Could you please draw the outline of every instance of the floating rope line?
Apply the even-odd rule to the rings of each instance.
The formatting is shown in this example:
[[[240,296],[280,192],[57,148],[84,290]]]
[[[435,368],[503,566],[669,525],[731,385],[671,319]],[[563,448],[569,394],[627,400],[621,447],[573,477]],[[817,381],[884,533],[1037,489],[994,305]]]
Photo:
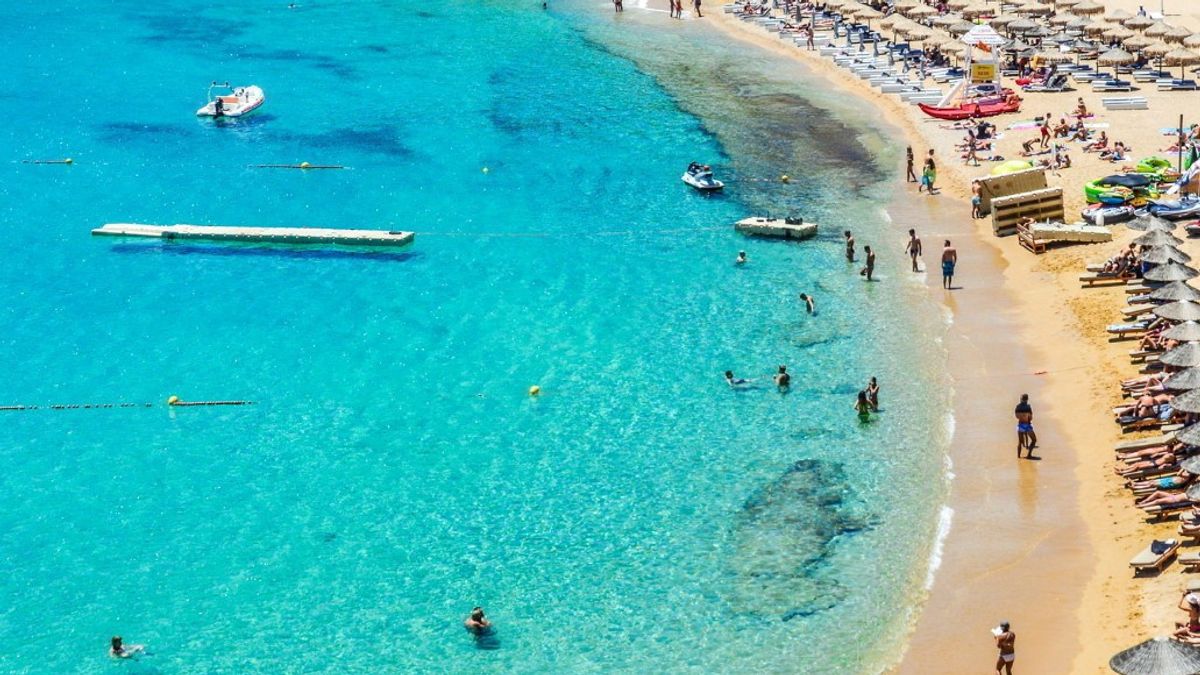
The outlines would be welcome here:
[[[73,158],[64,158],[66,159],[38,160],[22,160],[21,163],[26,164],[35,164],[58,165],[68,165],[73,164]]]
[[[123,402],[121,403],[91,403],[69,404],[51,404],[47,405],[27,404],[0,405],[0,412],[19,411],[50,410],[108,409],[152,408],[157,406],[152,403],[139,403]],[[170,396],[165,403],[169,407],[198,407],[255,405],[255,401],[241,400],[195,401],[183,401],[177,396]]]
[[[323,165],[311,164],[308,162],[302,162],[298,164],[265,164],[249,165],[250,168],[268,168],[291,169],[309,170],[330,169],[344,169],[348,167],[341,165]]]
[[[414,234],[423,236],[469,237],[492,238],[543,238],[564,237],[577,238],[593,236],[632,236],[656,234],[683,234],[699,232],[731,231],[732,227],[713,227],[660,229],[650,230],[630,230],[587,232],[582,233],[576,232],[471,232],[467,231],[447,232],[414,232]]]

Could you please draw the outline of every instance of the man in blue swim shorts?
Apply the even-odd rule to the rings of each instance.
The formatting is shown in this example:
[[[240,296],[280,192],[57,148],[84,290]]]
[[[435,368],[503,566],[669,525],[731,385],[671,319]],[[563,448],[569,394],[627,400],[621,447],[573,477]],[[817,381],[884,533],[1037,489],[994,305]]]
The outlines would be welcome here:
[[[941,261],[943,278],[943,287],[948,290],[952,289],[952,281],[957,260],[957,251],[951,244],[950,240],[945,240]]]
[[[1032,423],[1033,412],[1029,402],[1028,394],[1022,394],[1020,400],[1015,409],[1015,415],[1017,422],[1017,435],[1018,439],[1017,456],[1021,458],[1021,452],[1023,448],[1027,451],[1027,457],[1032,457],[1032,449],[1037,445],[1037,438]]]

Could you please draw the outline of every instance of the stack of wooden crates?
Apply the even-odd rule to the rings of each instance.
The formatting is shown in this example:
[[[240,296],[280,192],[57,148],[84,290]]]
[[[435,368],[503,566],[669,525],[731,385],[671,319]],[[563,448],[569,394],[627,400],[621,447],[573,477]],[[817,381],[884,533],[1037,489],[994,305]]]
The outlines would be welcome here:
[[[1039,221],[1064,221],[1065,215],[1062,188],[1048,188],[1044,170],[1039,167],[1007,174],[980,178],[980,216],[991,214],[994,234],[998,236],[1009,236],[1017,233],[1017,223],[1027,217]]]

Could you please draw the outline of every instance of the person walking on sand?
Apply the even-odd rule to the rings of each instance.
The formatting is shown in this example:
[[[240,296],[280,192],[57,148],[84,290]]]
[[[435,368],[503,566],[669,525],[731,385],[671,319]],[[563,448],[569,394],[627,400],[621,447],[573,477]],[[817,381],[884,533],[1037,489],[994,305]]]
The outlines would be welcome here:
[[[806,309],[807,314],[811,315],[815,313],[815,301],[813,297],[805,293],[800,293],[799,298],[805,303]]]
[[[875,264],[875,254],[869,245],[864,247],[864,251],[866,254],[866,263],[864,268],[860,272],[860,276],[864,276],[867,281],[873,281],[873,272]]]
[[[1015,645],[1016,635],[1010,628],[1009,622],[1003,620],[993,632],[999,653],[996,663],[996,675],[1012,675],[1012,666],[1015,659]]]
[[[945,240],[941,260],[943,283],[943,287],[947,290],[951,290],[953,278],[957,261],[957,251],[951,244],[951,240]]]
[[[845,254],[848,262],[854,262],[855,258],[855,240],[850,230],[844,230],[845,246]]]
[[[973,180],[971,185],[972,195],[971,199],[972,209],[972,219],[977,219],[981,217],[981,184],[979,180]]]
[[[1032,451],[1037,443],[1037,439],[1032,422],[1033,413],[1028,394],[1022,394],[1014,412],[1017,422],[1017,457],[1021,458],[1021,449],[1025,449],[1028,457],[1032,457]]]
[[[914,153],[911,145],[906,148],[906,182],[918,182],[918,180],[914,170]]]
[[[683,3],[682,5],[683,0],[675,0],[675,18],[682,20]]]
[[[693,0],[694,12],[696,18],[701,18],[702,16],[700,8],[701,8],[701,0]]]
[[[922,176],[922,183],[927,194],[931,196],[935,194],[936,170],[934,159],[930,156],[925,161]]]
[[[912,265],[912,271],[915,273],[919,271],[918,259],[922,254],[922,247],[921,240],[917,236],[914,229],[909,229],[910,238],[906,246],[905,251],[910,257]]]
[[[809,51],[815,50],[815,46],[814,27],[810,24],[806,31],[806,46]]]

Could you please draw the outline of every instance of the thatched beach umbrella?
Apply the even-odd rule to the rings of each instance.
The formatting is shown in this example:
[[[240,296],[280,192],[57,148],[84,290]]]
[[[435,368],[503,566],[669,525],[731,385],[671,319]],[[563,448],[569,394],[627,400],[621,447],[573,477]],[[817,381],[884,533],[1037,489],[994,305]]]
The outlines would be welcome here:
[[[1122,9],[1117,9],[1106,16],[1107,20],[1119,22],[1132,18],[1134,15]]]
[[[1013,11],[1018,14],[1033,16],[1038,16],[1047,15],[1053,13],[1053,9],[1047,5],[1027,3],[1027,4],[1018,5]]]
[[[1176,392],[1187,391],[1200,388],[1200,368],[1190,368],[1170,374],[1163,385],[1165,389]],[[1194,430],[1198,439],[1195,440],[1200,440],[1200,427]],[[1195,445],[1200,445],[1200,443],[1194,442],[1190,442],[1179,439],[1183,442]],[[1200,425],[1192,425],[1191,429]]]
[[[1025,33],[1036,29],[1039,26],[1034,22],[1028,19],[1019,18],[1009,22],[1005,29],[1011,33]]]
[[[1019,17],[1008,15],[1000,15],[987,19],[987,23],[993,27],[998,29],[1002,29],[1009,24],[1019,20]]]
[[[976,1],[960,10],[960,14],[966,18],[993,15],[997,13],[997,9],[981,2]]]
[[[1152,300],[1162,302],[1189,301],[1200,302],[1200,290],[1193,287],[1186,282],[1180,281],[1166,284],[1150,292],[1148,297]]]
[[[1122,675],[1193,675],[1200,671],[1200,647],[1182,643],[1163,637],[1156,637],[1114,655],[1109,662],[1109,668]]]
[[[958,22],[962,19],[954,15],[950,14],[945,14],[933,17],[930,21],[931,24],[938,27],[945,28]]]
[[[1180,468],[1190,473],[1200,474],[1200,456],[1194,456],[1186,458],[1179,463]],[[1193,407],[1192,399],[1190,398],[1182,403],[1187,407]],[[1200,396],[1195,399],[1196,407],[1200,407]],[[1175,400],[1179,399],[1185,395],[1176,396]],[[1174,400],[1172,402],[1172,408],[1175,409]],[[1183,412],[1193,412],[1189,410],[1183,410]],[[1186,392],[1189,394],[1199,392]]]
[[[1184,39],[1183,39],[1182,43],[1185,47],[1194,48],[1200,47],[1200,34],[1194,34]]]
[[[1195,385],[1200,385],[1200,368],[1191,368],[1170,375],[1164,387],[1173,391],[1193,391],[1197,386],[1184,386],[1183,379],[1194,380]],[[1200,424],[1193,424],[1184,428],[1175,434],[1175,439],[1185,445],[1195,446],[1200,444]],[[1181,387],[1172,389],[1171,383],[1178,379]],[[1193,384],[1192,381],[1186,384]]]
[[[965,34],[975,27],[976,24],[965,21],[959,21],[949,26],[948,30],[951,34],[956,36]]]
[[[892,29],[895,24],[904,18],[898,14],[894,13],[882,19],[879,23],[880,28],[887,29]]]
[[[1101,54],[1097,59],[1097,63],[1102,66],[1112,66],[1114,69],[1114,78],[1117,74],[1116,69],[1117,66],[1129,64],[1137,59],[1132,54],[1118,48],[1109,50]]]
[[[1092,24],[1093,20],[1087,17],[1079,17],[1066,25],[1065,28],[1072,31],[1083,31],[1088,26]]]
[[[1120,25],[1116,25],[1103,32],[1103,36],[1111,39],[1122,40],[1133,37],[1135,34],[1133,30]]]
[[[1140,30],[1148,27],[1154,25],[1155,21],[1145,16],[1139,15],[1135,15],[1134,17],[1120,21],[1122,24],[1136,30]]]
[[[1159,245],[1151,248],[1142,254],[1141,259],[1145,262],[1151,264],[1163,264],[1171,262],[1186,263],[1191,262],[1191,257],[1187,254],[1173,246],[1167,245]]]
[[[1053,26],[1057,26],[1061,27],[1079,18],[1076,15],[1068,13],[1062,13],[1051,17],[1048,19],[1048,23]]]
[[[1180,79],[1186,78],[1184,70],[1186,66],[1193,65],[1200,62],[1200,56],[1194,52],[1183,48],[1178,48],[1169,52],[1164,55],[1163,60],[1169,65],[1180,65]]]
[[[921,4],[920,0],[898,0],[894,4],[895,9],[904,9],[914,7]]]
[[[1196,270],[1186,265],[1175,263],[1169,263],[1156,266],[1150,269],[1144,274],[1144,278],[1149,281],[1162,282],[1183,281],[1194,278],[1200,275]],[[1188,320],[1190,319],[1182,318],[1178,320]]]
[[[1143,33],[1151,37],[1160,37],[1166,33],[1171,29],[1171,26],[1160,21],[1158,21],[1145,29]]]
[[[1113,25],[1105,22],[1092,22],[1094,23],[1089,23],[1083,27],[1084,32],[1090,35],[1100,35],[1114,27]]]
[[[1056,50],[1041,50],[1034,57],[1044,63],[1057,64],[1070,63],[1074,61],[1074,56],[1068,53]]]
[[[907,16],[912,17],[920,17],[938,13],[937,10],[927,5],[918,5],[914,7],[905,9],[900,11]]]
[[[1164,57],[1165,55],[1173,50],[1173,47],[1160,40],[1157,40],[1152,43],[1142,48],[1141,52],[1148,56],[1158,58]]]
[[[1177,301],[1175,302],[1167,303],[1153,308],[1152,313],[1156,316],[1172,321],[1200,321],[1200,303],[1189,301]],[[1183,365],[1181,364],[1169,364],[1172,365]]]
[[[1171,404],[1172,409],[1182,412],[1189,413],[1200,413],[1200,390],[1191,390],[1185,393],[1177,395],[1172,399]],[[1197,461],[1192,465],[1200,469],[1200,460],[1200,456],[1190,458]],[[1181,463],[1181,468],[1187,471],[1192,472],[1187,466]],[[1200,475],[1200,470],[1195,472]]]
[[[1084,1],[1074,5],[1071,10],[1073,14],[1082,15],[1102,14],[1105,10],[1104,6],[1090,0],[1082,0]]]
[[[952,42],[944,44],[941,48],[942,53],[950,53],[959,56],[966,52],[967,48],[966,46],[960,42]]]
[[[959,10],[972,4],[973,0],[950,0],[946,3],[948,7],[954,10]]]
[[[1084,0],[1055,0],[1054,4],[1060,8],[1066,7],[1068,8],[1078,4]]]
[[[1165,41],[1173,43],[1181,43],[1186,39],[1192,36],[1192,32],[1186,28],[1177,26],[1171,28],[1161,36]]]
[[[1125,223],[1127,227],[1133,230],[1140,231],[1161,230],[1169,232],[1176,228],[1176,223],[1164,219],[1160,217],[1148,214],[1134,219]]]
[[[1191,368],[1200,366],[1200,343],[1190,342],[1185,343],[1166,352],[1160,356],[1159,362],[1171,366],[1185,368]]]
[[[1200,323],[1193,321],[1187,321],[1172,327],[1162,332],[1160,336],[1165,339],[1183,342],[1195,342],[1200,341]]]
[[[1143,35],[1135,35],[1125,39],[1122,42],[1124,48],[1139,51],[1157,41],[1152,38],[1150,38]]]
[[[1189,499],[1195,500],[1200,499],[1200,484],[1196,484],[1188,487],[1185,493]],[[1154,670],[1155,675],[1159,675],[1165,671],[1160,670]],[[1194,675],[1199,671],[1189,671]]]
[[[1133,239],[1131,243],[1141,246],[1178,246],[1183,241],[1168,232],[1160,230],[1151,230]]]

